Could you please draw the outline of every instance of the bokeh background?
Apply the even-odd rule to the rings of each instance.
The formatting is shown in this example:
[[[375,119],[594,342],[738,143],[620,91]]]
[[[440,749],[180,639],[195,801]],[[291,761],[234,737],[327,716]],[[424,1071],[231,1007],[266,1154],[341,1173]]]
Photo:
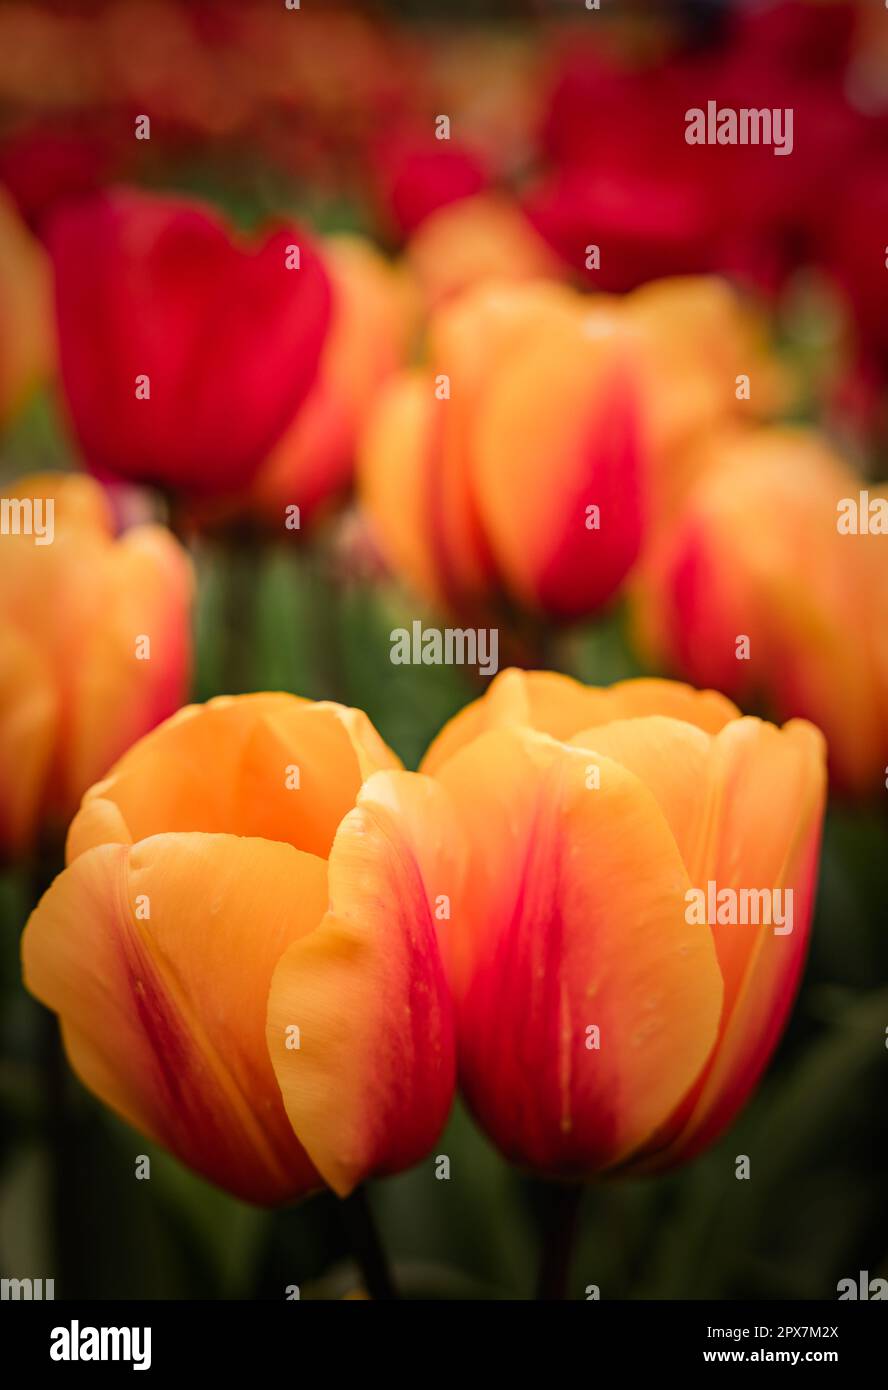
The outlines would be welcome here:
[[[353,488],[353,464],[387,372],[424,360],[427,327],[457,294],[492,277],[518,283],[544,276],[584,294],[627,296],[662,276],[717,275],[737,301],[699,352],[699,373],[737,327],[733,316],[751,315],[781,389],[752,406],[761,427],[810,426],[862,488],[884,480],[888,416],[888,15],[877,3],[603,3],[598,14],[578,3],[345,5],[123,0],[0,5],[0,458],[4,486],[27,473],[83,467],[60,380],[46,231],[66,204],[118,183],[204,199],[246,234],[276,215],[308,227],[322,256],[344,235],[360,238],[394,299],[349,342],[330,410],[349,422],[335,448],[307,457],[305,441],[277,457],[262,486],[195,506],[175,489],[112,484],[117,524],[154,517],[175,528],[196,569],[192,698],[275,688],[361,706],[410,768],[446,719],[480,691],[471,671],[391,665],[390,630],[441,611],[399,568]],[[785,572],[751,590],[773,669],[734,694],[751,713],[809,713],[812,682],[833,748],[853,744],[854,775],[835,767],[810,957],[791,1024],[759,1091],[728,1136],[686,1169],[664,1178],[590,1185],[572,1281],[574,1297],[596,1283],[605,1298],[833,1298],[840,1278],[888,1274],[885,1156],[888,1151],[888,824],[886,820],[888,561],[882,549],[861,583],[792,624],[810,573],[833,573],[835,555],[802,506],[786,518]],[[122,1298],[279,1298],[295,1282],[306,1296],[340,1296],[355,1284],[335,1199],[323,1195],[282,1213],[260,1213],[211,1188],[120,1124],[53,1062],[42,1014],[20,985],[18,937],[37,894],[58,863],[59,837],[47,826],[25,849],[9,854],[0,879],[0,1273],[55,1275],[59,1295]],[[541,1192],[494,1154],[459,1106],[436,1151],[451,1156],[451,1181],[436,1181],[433,1160],[373,1188],[373,1207],[405,1292],[443,1297],[527,1297],[533,1284]],[[514,596],[477,603],[477,614],[502,622],[510,657],[601,683],[652,670],[700,678],[692,655],[649,638],[671,621],[644,594],[667,592],[650,542],[610,602],[565,624],[543,610],[515,617]],[[717,160],[684,144],[683,110],[717,95],[725,104],[794,107],[795,152],[735,151]],[[839,681],[843,666],[868,684],[862,712]],[[672,538],[695,497],[683,491],[664,529]],[[152,1181],[133,1182],[134,1154],[152,1155]],[[298,535],[281,523],[287,499],[304,508]],[[790,613],[773,632],[767,622],[780,594]],[[751,1156],[752,1180],[734,1179],[737,1154]],[[882,655],[857,671],[859,651],[880,641]],[[135,121],[150,112],[151,140],[134,139]],[[601,244],[601,268],[586,270],[585,247]],[[450,116],[451,140],[433,138],[439,114]]]

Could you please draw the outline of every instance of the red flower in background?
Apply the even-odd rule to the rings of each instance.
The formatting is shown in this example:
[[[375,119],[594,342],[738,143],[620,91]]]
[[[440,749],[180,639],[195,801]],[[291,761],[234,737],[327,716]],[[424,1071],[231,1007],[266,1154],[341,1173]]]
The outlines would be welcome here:
[[[783,2],[749,9],[737,9],[730,14],[727,40],[739,50],[763,57],[801,75],[814,73],[832,75],[841,73],[850,57],[860,12],[853,0],[831,0],[827,3],[812,3],[808,0],[783,0]]]
[[[849,7],[787,5],[741,21],[723,44],[638,66],[601,56],[600,48],[572,48],[558,62],[539,141],[545,163],[526,197],[526,208],[536,228],[575,271],[597,289],[623,292],[653,277],[716,270],[735,272],[761,287],[774,291],[797,264],[810,258],[819,241],[824,213],[823,190],[840,178],[851,155],[875,142],[879,123],[854,109],[845,94],[844,68],[854,27]],[[695,108],[705,111],[710,100],[719,108],[792,110],[792,154],[778,155],[770,144],[690,145],[685,141],[687,112]],[[586,268],[586,247],[600,246],[600,268]]]
[[[64,124],[46,122],[16,131],[4,140],[0,153],[0,179],[7,187],[23,218],[33,229],[38,230],[45,216],[64,201],[98,191],[123,164],[122,153],[112,138],[110,120],[100,127],[99,122],[82,119],[75,121],[70,118]],[[127,145],[133,145],[127,130]],[[116,143],[119,147],[123,142],[118,135]]]
[[[330,316],[330,293],[327,275],[307,236],[293,225],[280,226],[252,245],[235,238],[213,211],[197,203],[118,188],[63,206],[49,221],[45,237],[54,264],[62,383],[73,426],[89,468],[100,475],[123,477],[192,493],[228,492],[248,484],[296,414],[314,379]]]
[[[378,200],[381,204],[383,217],[403,237],[409,237],[428,216],[441,208],[485,190],[490,185],[490,176],[483,160],[469,148],[455,141],[439,141],[431,134],[424,137],[401,136],[389,139],[378,146],[374,158]]]
[[[830,218],[825,255],[826,264],[847,296],[855,316],[859,345],[865,362],[879,363],[888,368],[888,316],[886,312],[886,263],[888,240],[888,154],[880,158],[862,162],[851,170],[841,187]]]

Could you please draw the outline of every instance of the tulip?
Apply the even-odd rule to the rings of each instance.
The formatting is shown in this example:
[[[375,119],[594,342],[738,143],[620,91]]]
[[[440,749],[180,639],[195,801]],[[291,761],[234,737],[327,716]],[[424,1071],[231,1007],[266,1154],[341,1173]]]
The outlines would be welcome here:
[[[872,363],[883,380],[888,367],[888,330],[882,310],[883,278],[886,273],[885,238],[880,234],[888,213],[888,186],[883,153],[880,149],[853,165],[843,180],[840,195],[827,215],[824,257],[832,274],[846,296],[853,312],[858,347],[865,366]]]
[[[485,193],[446,205],[427,217],[408,242],[406,256],[419,284],[425,302],[433,309],[459,294],[487,280],[525,281],[544,278],[557,279],[563,275],[559,263],[517,204],[507,197],[493,193]]]
[[[376,177],[385,218],[404,238],[413,234],[424,220],[439,209],[478,194],[488,186],[489,176],[483,160],[472,150],[450,140],[438,142],[431,133],[424,137],[404,135],[387,139],[375,152]]]
[[[294,226],[279,226],[254,246],[235,238],[210,209],[182,200],[120,188],[64,205],[47,222],[46,240],[54,263],[62,381],[73,427],[89,467],[97,473],[147,482],[183,493],[224,493],[242,489],[250,482],[292,420],[313,383],[328,323],[330,295],[326,273],[306,236]]]
[[[77,475],[46,474],[25,477],[3,495],[3,533],[0,538],[0,781],[3,791],[0,813],[0,853],[9,858],[31,849],[41,831],[53,832],[68,822],[83,794],[135,740],[178,707],[187,689],[190,653],[189,613],[192,584],[191,568],[183,549],[163,527],[140,524],[116,539],[105,494],[93,480]]]
[[[625,291],[662,276],[727,270],[770,292],[777,291],[800,262],[804,264],[820,237],[824,218],[823,189],[834,187],[863,143],[871,139],[870,123],[847,99],[840,55],[848,52],[848,15],[834,14],[842,6],[805,4],[794,17],[757,6],[734,21],[735,32],[722,45],[701,44],[664,62],[626,62],[603,57],[600,49],[575,45],[565,54],[556,74],[541,134],[548,161],[524,201],[534,225],[573,271],[598,290]],[[776,157],[769,143],[688,145],[684,114],[714,98],[726,109],[788,109],[795,114],[792,157]],[[592,268],[587,262],[586,247],[592,242],[600,247],[600,262]]]
[[[485,285],[444,307],[430,326],[430,368],[401,375],[390,385],[368,427],[359,459],[359,479],[364,505],[387,561],[425,596],[456,611],[495,601],[498,594],[540,613],[566,619],[594,611],[615,593],[637,554],[642,534],[641,457],[635,345],[620,316],[561,286],[543,282],[524,285]]]
[[[644,369],[643,393],[651,458],[649,508],[651,527],[658,531],[670,526],[675,512],[705,462],[700,444],[732,421],[765,420],[790,407],[795,384],[789,372],[777,361],[760,307],[718,276],[695,276],[652,281],[624,297],[624,312],[642,345]]]
[[[44,251],[28,232],[10,200],[4,195],[0,196],[0,428],[6,425],[26,403],[33,391],[48,378],[53,359],[53,347],[50,270]]]
[[[741,50],[805,76],[813,72],[833,74],[840,79],[849,60],[856,31],[862,25],[863,17],[853,3],[811,4],[804,0],[780,0],[766,8],[737,11],[729,16],[729,40]]]
[[[84,109],[75,116],[68,110],[62,120],[45,119],[12,132],[0,145],[0,179],[11,195],[24,221],[38,235],[45,219],[61,202],[96,192],[123,168],[127,157],[132,157],[133,145],[131,134],[115,116]],[[46,299],[52,299],[49,286]]]
[[[444,787],[467,839],[468,857],[441,940],[455,1007],[459,1073],[464,1094],[480,1125],[506,1157],[549,1178],[581,1180],[599,1173],[664,1170],[697,1154],[724,1130],[752,1092],[780,1035],[802,966],[811,913],[824,794],[822,738],[809,723],[794,720],[782,729],[741,715],[725,697],[663,680],[632,680],[604,690],[587,688],[561,674],[509,670],[496,678],[483,698],[460,712],[432,744],[420,770]],[[792,901],[792,932],[698,917],[689,907],[713,885],[739,903],[744,889],[780,893],[782,904]]]
[[[433,604],[468,612],[501,600],[558,620],[593,614],[618,591],[637,556],[646,532],[665,528],[693,478],[691,446],[723,422],[747,412],[766,415],[785,400],[788,384],[773,362],[759,315],[717,276],[656,281],[621,299],[585,296],[553,282],[482,284],[447,303],[431,317],[428,368],[403,373],[389,385],[367,427],[359,457],[359,490],[387,564]],[[742,390],[742,374],[749,375],[751,392]]]
[[[137,1129],[168,1148],[184,1163],[230,1192],[255,1204],[280,1204],[327,1185],[344,1197],[365,1177],[396,1172],[418,1161],[441,1131],[452,1098],[454,1070],[452,1014],[432,924],[430,894],[447,870],[452,835],[435,785],[404,771],[362,712],[282,694],[255,694],[186,708],[134,746],[85,797],[68,835],[67,866],[30,917],[22,947],[28,989],[58,1015],[69,1060],[84,1084]]]
[[[633,600],[637,641],[647,658],[699,684],[711,684],[746,706],[762,701],[779,719],[800,716],[813,720],[826,734],[835,786],[852,796],[864,795],[883,782],[888,752],[888,655],[884,640],[888,615],[888,582],[884,559],[885,537],[877,531],[843,534],[840,528],[842,500],[858,502],[863,483],[815,433],[785,427],[721,433],[707,446],[697,481],[671,525],[652,547],[638,573]]]
[[[380,389],[405,361],[414,319],[413,291],[407,275],[387,261],[371,244],[354,235],[327,238],[322,249],[333,289],[333,315],[314,385],[293,423],[258,475],[250,493],[253,509],[278,525],[283,525],[287,507],[298,504],[302,527],[328,499],[343,491],[351,481],[358,436]]]

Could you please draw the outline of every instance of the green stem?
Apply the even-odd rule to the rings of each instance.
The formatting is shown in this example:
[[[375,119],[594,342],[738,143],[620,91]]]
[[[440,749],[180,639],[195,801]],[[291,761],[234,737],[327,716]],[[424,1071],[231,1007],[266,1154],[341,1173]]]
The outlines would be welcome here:
[[[399,1297],[369,1204],[365,1187],[359,1187],[341,1203],[342,1218],[355,1259],[361,1272],[366,1291],[374,1301],[390,1301]]]
[[[240,694],[255,689],[259,592],[261,581],[261,550],[251,529],[246,526],[230,528],[218,550],[219,577],[221,596],[219,619],[220,658],[217,693],[229,695]]]
[[[551,1301],[564,1301],[566,1297],[578,1226],[578,1221],[584,1188],[580,1182],[545,1184],[545,1210],[543,1236],[536,1290],[536,1300]]]
[[[316,679],[322,698],[348,704],[348,677],[343,648],[344,602],[343,579],[338,570],[336,557],[331,551],[329,540],[315,538],[305,556],[311,591],[316,596],[313,624],[313,635]]]

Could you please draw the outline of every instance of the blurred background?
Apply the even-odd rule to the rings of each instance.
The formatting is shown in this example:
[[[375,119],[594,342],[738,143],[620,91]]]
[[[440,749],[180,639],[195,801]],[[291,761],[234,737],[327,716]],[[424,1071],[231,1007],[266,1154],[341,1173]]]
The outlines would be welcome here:
[[[103,482],[110,538],[149,521],[169,527],[195,566],[186,698],[274,688],[361,706],[410,768],[433,735],[484,683],[469,669],[391,665],[391,629],[446,614],[499,626],[501,662],[548,666],[597,685],[649,671],[722,687],[749,712],[813,718],[828,734],[833,782],[810,957],[793,1020],[759,1091],[729,1135],[689,1167],[665,1178],[590,1185],[572,1282],[575,1298],[596,1283],[605,1298],[834,1298],[840,1278],[888,1275],[885,1156],[888,1151],[888,791],[888,541],[837,549],[836,502],[885,489],[888,408],[888,12],[872,0],[781,0],[777,3],[550,3],[351,4],[62,0],[0,4],[0,480],[30,497],[27,475],[88,469]],[[635,384],[652,443],[643,464],[647,517],[619,574],[582,609],[506,561],[523,538],[485,536],[480,577],[454,526],[443,563],[414,494],[378,460],[379,402],[407,372],[434,373],[457,306],[492,282],[514,289],[544,280],[632,319],[651,353]],[[356,1284],[333,1197],[321,1196],[280,1214],[257,1212],[210,1187],[120,1124],[49,1057],[41,1011],[21,987],[17,940],[35,898],[60,863],[66,808],[39,793],[6,839],[0,889],[0,1273],[55,1276],[58,1297],[279,1298],[295,1282],[305,1297],[340,1297]],[[334,291],[315,383],[288,430],[249,462],[239,486],[183,486],[174,466],[126,467],[126,418],[116,468],[95,458],[79,356],[109,362],[137,330],[141,285],[125,284],[117,319],[99,293],[71,309],[70,213],[122,185],[213,207],[235,240],[281,223],[301,227]],[[517,1298],[532,1290],[540,1192],[500,1160],[459,1107],[436,1151],[451,1156],[452,1181],[436,1181],[433,1156],[413,1172],[374,1186],[372,1199],[402,1287],[412,1296]],[[731,107],[793,108],[795,149],[787,159],[764,147],[701,149],[685,144],[685,111],[715,98]],[[60,662],[47,589],[22,628],[23,579],[0,538],[0,647],[46,638]],[[741,675],[716,654],[741,631],[764,657]],[[88,545],[73,545],[54,584],[78,587],[95,559]],[[14,719],[0,736],[0,778],[15,783],[18,734]],[[134,1154],[152,1155],[151,1182],[132,1182]],[[12,710],[14,682],[3,665],[0,724]],[[204,460],[184,418],[180,433],[199,475]],[[734,1179],[738,1154],[751,1156],[752,1181]]]

